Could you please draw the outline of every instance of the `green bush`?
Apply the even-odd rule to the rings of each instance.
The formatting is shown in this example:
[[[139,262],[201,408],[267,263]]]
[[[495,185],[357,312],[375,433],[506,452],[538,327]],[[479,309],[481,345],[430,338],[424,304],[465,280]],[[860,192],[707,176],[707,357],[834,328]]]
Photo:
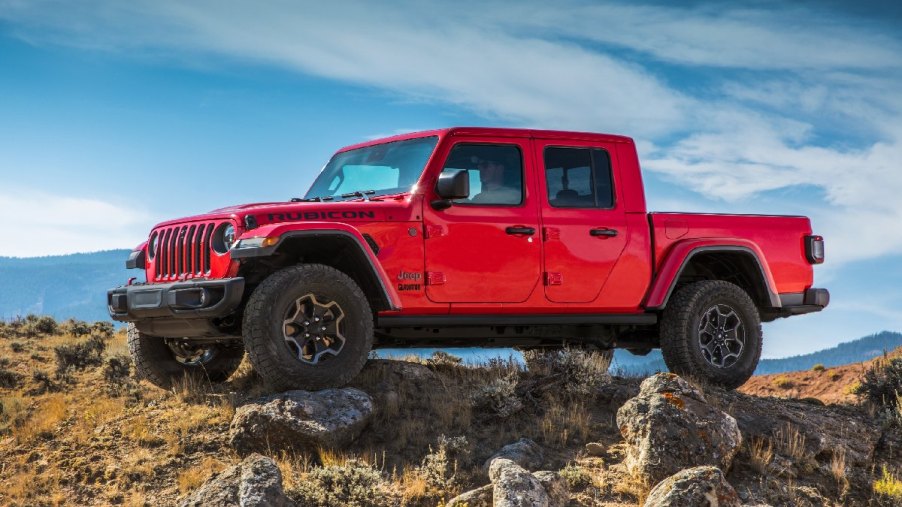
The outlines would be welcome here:
[[[70,369],[82,370],[90,366],[98,366],[102,364],[102,359],[103,353],[106,347],[106,342],[101,338],[97,336],[93,336],[82,342],[70,345],[61,345],[53,348],[56,355],[57,369],[57,374],[62,375]]]
[[[13,389],[19,387],[23,378],[22,375],[11,370],[0,367],[0,388]]]
[[[819,363],[817,364],[816,364],[812,367],[812,371],[818,372],[822,372],[826,369],[824,365]]]
[[[91,333],[91,325],[83,321],[75,319],[69,319],[62,323],[61,328],[62,332],[77,337],[85,336]]]
[[[524,407],[516,392],[518,381],[518,375],[515,371],[494,379],[474,390],[471,397],[475,409],[502,418],[507,418],[523,409]]]
[[[390,493],[387,482],[380,471],[361,461],[353,459],[341,465],[335,465],[312,469],[296,488],[288,491],[289,496],[300,505],[316,507],[328,507],[340,505],[351,507],[380,507],[398,504],[398,499]]]
[[[899,395],[902,394],[902,358],[896,358],[886,361],[879,361],[866,371],[859,384],[855,387],[854,392],[860,399],[875,406],[894,409]]]

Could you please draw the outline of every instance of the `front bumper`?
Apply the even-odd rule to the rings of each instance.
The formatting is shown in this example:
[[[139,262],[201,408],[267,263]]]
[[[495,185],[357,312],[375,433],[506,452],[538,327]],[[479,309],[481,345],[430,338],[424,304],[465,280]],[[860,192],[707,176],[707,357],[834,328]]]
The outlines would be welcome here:
[[[810,288],[805,291],[800,293],[790,293],[780,294],[780,299],[782,304],[781,313],[785,316],[799,315],[821,311],[829,304],[830,297],[828,289],[818,288]]]
[[[119,287],[108,291],[108,311],[113,319],[119,321],[135,322],[148,319],[206,319],[226,316],[238,307],[243,297],[245,282],[242,277],[212,280],[198,280],[160,284],[140,284]]]

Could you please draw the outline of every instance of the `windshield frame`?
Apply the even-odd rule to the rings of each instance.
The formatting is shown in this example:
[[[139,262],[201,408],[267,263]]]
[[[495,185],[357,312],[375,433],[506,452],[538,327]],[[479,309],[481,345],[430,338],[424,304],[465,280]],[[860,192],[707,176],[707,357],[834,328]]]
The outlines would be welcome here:
[[[305,194],[304,200],[329,200],[345,198],[376,198],[381,196],[401,194],[413,192],[419,183],[437,150],[441,140],[441,136],[433,132],[423,135],[398,139],[394,138],[385,139],[384,142],[378,142],[352,146],[336,152],[323,167]],[[359,188],[349,189],[348,192],[328,191],[329,187],[336,176],[344,167],[356,165],[346,163],[337,168],[334,164],[338,161],[345,161],[357,154],[380,149],[393,144],[421,142],[425,140],[432,140],[432,145],[428,154],[424,159],[421,167],[416,168],[416,178],[410,177],[405,179],[411,183],[400,186],[380,189],[374,188]]]

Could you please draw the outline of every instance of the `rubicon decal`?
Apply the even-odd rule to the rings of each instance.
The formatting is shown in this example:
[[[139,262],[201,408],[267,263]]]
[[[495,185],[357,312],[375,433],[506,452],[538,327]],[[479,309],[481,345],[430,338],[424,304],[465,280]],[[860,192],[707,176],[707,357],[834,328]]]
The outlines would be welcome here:
[[[268,214],[268,220],[271,222],[294,221],[338,219],[375,219],[375,211],[349,211],[314,211],[298,212],[272,213]]]

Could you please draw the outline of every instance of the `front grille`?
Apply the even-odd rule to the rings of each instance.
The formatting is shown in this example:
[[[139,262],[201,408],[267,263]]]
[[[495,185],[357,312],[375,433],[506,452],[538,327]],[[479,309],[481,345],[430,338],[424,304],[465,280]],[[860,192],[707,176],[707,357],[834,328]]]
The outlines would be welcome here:
[[[155,231],[157,238],[154,256],[155,280],[186,278],[208,275],[211,269],[211,239],[217,223],[197,223],[188,225],[180,225],[161,228]]]

